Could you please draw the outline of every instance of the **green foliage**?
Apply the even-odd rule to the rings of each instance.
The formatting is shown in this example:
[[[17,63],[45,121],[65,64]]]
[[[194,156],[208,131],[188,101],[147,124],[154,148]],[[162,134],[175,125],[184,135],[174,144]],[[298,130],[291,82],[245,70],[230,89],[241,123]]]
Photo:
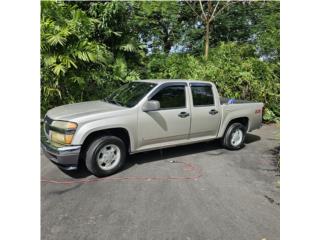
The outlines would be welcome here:
[[[204,43],[204,26],[187,3],[182,1],[156,2],[113,1],[103,2],[63,2],[41,1],[41,110],[43,115],[50,108],[63,104],[104,98],[125,82],[144,78],[195,79],[213,81],[217,86],[221,94],[227,97],[265,102],[264,121],[274,121],[280,118],[280,91],[279,2],[234,2],[229,10],[222,13],[211,25],[210,48],[208,60],[202,58]],[[193,5],[199,8],[199,3]]]
[[[276,2],[267,2],[262,5],[259,5],[259,9],[257,9],[257,13],[260,17],[260,21],[255,25],[252,31],[256,34],[256,43],[259,49],[260,54],[267,58],[267,60],[278,61],[280,60],[280,2],[274,1]]]
[[[76,5],[68,3],[41,2],[42,9],[41,16],[41,90],[42,98],[41,105],[42,113],[45,113],[48,109],[58,105],[93,99],[102,98],[111,92],[114,88],[119,86],[122,82],[115,82],[115,80],[120,81],[130,80],[139,78],[139,74],[132,69],[128,69],[126,58],[122,56],[127,52],[131,53],[139,51],[139,47],[129,42],[123,41],[119,41],[117,45],[107,45],[103,42],[114,38],[120,34],[118,30],[110,27],[106,23],[110,19],[118,19],[116,14],[120,14],[124,19],[126,9],[122,4],[116,3],[107,4],[105,3],[95,3],[91,5],[88,11],[84,11]],[[102,16],[95,10],[99,4],[105,6],[106,8],[99,7],[98,10],[104,10]],[[103,39],[96,36],[100,34],[103,35]]]
[[[108,69],[113,56],[106,46],[90,39],[90,35],[94,30],[97,21],[87,16],[85,12],[71,5],[61,3],[49,2],[41,2],[42,6],[41,19],[41,82],[42,104],[42,110],[44,111],[48,108],[61,104],[73,102],[84,99],[84,95],[89,94],[85,90],[92,86],[99,87],[102,82],[100,79],[108,76]]]
[[[140,35],[142,41],[151,48],[152,48],[153,52],[163,52],[168,53],[174,45],[179,39],[181,32],[179,28],[181,25],[181,9],[180,4],[166,1],[154,1],[150,2],[135,2],[134,6],[135,8],[135,15],[131,21],[136,25]]]
[[[263,119],[263,120],[268,122],[277,120],[277,118],[275,114],[268,108],[266,108],[264,112]]]
[[[164,55],[154,55],[150,56],[150,60],[148,66],[148,76],[153,78],[188,79],[205,80],[214,82],[217,86],[220,93],[226,97],[233,98],[265,102],[267,115],[265,121],[274,121],[280,114],[279,108],[280,94],[280,88],[278,70],[278,64],[263,61],[255,56],[255,50],[253,46],[249,44],[223,43],[211,50],[208,61],[204,61],[201,57],[197,57],[187,54],[173,54],[168,57]]]

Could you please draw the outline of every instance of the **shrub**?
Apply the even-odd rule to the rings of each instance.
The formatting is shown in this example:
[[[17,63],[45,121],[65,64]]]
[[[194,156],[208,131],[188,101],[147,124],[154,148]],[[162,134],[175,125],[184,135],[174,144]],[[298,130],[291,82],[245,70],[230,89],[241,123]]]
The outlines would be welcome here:
[[[175,53],[167,57],[164,55],[151,55],[147,67],[147,75],[151,78],[186,79],[203,80],[207,80],[215,83],[220,93],[226,97],[235,98],[253,101],[257,101],[265,103],[266,113],[264,117],[264,121],[274,121],[278,119],[280,115],[280,93],[279,64],[270,62],[263,61],[255,56],[255,51],[254,47],[248,44],[223,43],[215,48],[211,49],[208,61],[204,61],[203,57],[197,57],[186,54]]]

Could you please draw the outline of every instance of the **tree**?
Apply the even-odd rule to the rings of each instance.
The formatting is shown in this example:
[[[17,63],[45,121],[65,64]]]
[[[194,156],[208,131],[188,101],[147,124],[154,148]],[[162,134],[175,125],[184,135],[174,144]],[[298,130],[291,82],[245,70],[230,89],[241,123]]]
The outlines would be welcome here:
[[[91,2],[87,11],[89,16],[95,19],[98,23],[92,36],[92,38],[105,45],[108,46],[114,57],[114,61],[112,62],[113,72],[113,79],[121,81],[125,81],[139,78],[139,68],[143,63],[143,59],[145,58],[146,48],[144,44],[140,41],[139,34],[136,23],[134,20],[135,15],[134,2],[122,2],[112,1],[110,2]]]
[[[257,46],[258,52],[259,54],[264,60],[269,61],[280,62],[280,2],[274,1],[276,2],[263,2],[256,7],[255,11],[259,18],[257,22],[252,29],[252,33],[255,37],[252,42]]]
[[[200,7],[200,11],[199,12],[199,7],[196,6],[197,2],[191,2],[187,1],[188,4],[197,17],[200,19],[205,27],[205,44],[204,55],[206,61],[208,58],[209,51],[210,33],[210,25],[212,25],[213,24],[215,19],[224,9],[228,8],[231,2],[229,1],[221,1],[221,0],[213,2],[214,1],[205,1],[199,0],[198,3]]]
[[[85,12],[72,5],[62,3],[48,2],[41,2],[42,9],[41,10],[41,91],[46,107],[54,105],[58,103],[63,103],[82,99],[86,88],[100,83],[102,75],[106,76],[112,58],[112,54],[105,45],[101,44],[89,37],[94,30],[96,22],[95,20],[87,16]]]
[[[164,53],[168,54],[172,48],[180,39],[181,34],[180,29],[181,22],[180,18],[181,13],[180,2],[154,2],[135,2],[134,6],[135,10],[135,15],[133,20],[135,21],[139,31],[140,36],[143,42],[153,51],[159,52],[163,51]]]
[[[142,78],[179,78],[202,79],[215,82],[224,96],[265,102],[267,114],[264,119],[272,120],[280,116],[279,101],[280,55],[279,36],[279,18],[280,6],[279,2],[263,1],[200,1],[196,2],[187,1],[153,2],[116,1],[98,2],[65,2],[61,1],[41,2],[41,103],[42,115],[50,108],[63,104],[104,98],[125,82]]]
[[[210,32],[214,34],[215,38],[210,43],[209,47],[213,47],[222,42],[228,42],[233,41],[239,43],[249,43],[255,45],[257,55],[265,60],[271,61],[278,61],[280,56],[280,2],[276,1],[246,1],[242,2],[234,2],[231,8],[221,13],[215,20],[215,24],[211,26]]]

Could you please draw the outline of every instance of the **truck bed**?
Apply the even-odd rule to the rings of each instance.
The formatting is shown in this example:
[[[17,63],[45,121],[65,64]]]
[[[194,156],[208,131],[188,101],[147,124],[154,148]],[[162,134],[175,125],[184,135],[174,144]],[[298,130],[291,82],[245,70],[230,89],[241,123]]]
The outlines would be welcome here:
[[[224,97],[220,97],[220,103],[221,105],[232,104],[250,103],[254,103],[254,102],[246,100],[241,100],[229,98]]]
[[[235,100],[231,102],[233,103],[228,103],[229,99],[225,98],[221,98],[221,109],[222,115],[221,128],[219,129],[224,129],[219,133],[220,137],[221,137],[229,122],[233,119],[243,116],[247,118],[249,123],[247,131],[249,132],[259,128],[261,128],[263,103],[255,102],[240,100]]]

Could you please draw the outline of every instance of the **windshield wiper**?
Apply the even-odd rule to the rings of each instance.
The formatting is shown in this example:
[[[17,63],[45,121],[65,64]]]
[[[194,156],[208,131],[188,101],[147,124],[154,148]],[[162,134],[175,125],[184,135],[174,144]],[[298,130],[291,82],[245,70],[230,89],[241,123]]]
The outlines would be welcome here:
[[[113,99],[111,99],[105,98],[104,100],[109,103],[114,104],[120,106],[122,106],[120,103]]]

